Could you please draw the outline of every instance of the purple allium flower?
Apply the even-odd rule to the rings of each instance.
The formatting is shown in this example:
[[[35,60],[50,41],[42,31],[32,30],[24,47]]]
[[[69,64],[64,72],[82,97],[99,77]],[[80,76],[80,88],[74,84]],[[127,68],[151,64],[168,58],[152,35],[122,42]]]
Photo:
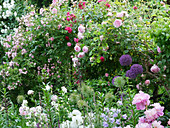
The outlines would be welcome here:
[[[126,77],[129,77],[130,79],[134,79],[138,76],[131,70],[128,70],[126,73]]]
[[[132,59],[130,55],[122,55],[119,60],[119,61],[122,67],[123,66],[127,66],[131,64],[132,63]]]
[[[140,74],[142,74],[143,70],[142,65],[137,64],[133,64],[130,69],[131,71],[137,75]]]
[[[103,124],[104,128],[108,127],[109,126],[107,122],[103,122]]]
[[[115,78],[119,77],[120,76],[116,76],[112,79],[112,83],[114,86],[114,82]]]

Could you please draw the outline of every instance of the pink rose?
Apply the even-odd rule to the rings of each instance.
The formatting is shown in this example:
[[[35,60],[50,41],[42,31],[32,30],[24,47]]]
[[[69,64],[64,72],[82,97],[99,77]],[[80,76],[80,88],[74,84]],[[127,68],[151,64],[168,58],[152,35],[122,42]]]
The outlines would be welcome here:
[[[83,47],[83,52],[86,53],[88,52],[88,47],[86,46]]]
[[[68,41],[67,46],[69,46],[70,48],[71,45],[70,41],[69,43]]]
[[[135,5],[133,8],[134,10],[138,9]]]
[[[116,28],[120,27],[122,24],[122,20],[118,19],[116,19],[113,24]]]
[[[79,40],[78,38],[74,38],[74,40],[77,44]]]
[[[145,83],[147,85],[151,84],[150,83],[150,80],[146,80]]]
[[[124,16],[128,17],[129,16],[127,12],[125,11],[121,11],[123,12],[117,13],[117,16],[115,17],[120,17],[120,18]]]
[[[64,29],[68,31],[68,33],[70,33],[72,32],[72,29],[69,27],[67,27]]]
[[[150,70],[152,71],[150,72],[157,73],[161,70],[160,69],[157,65],[154,64],[151,68]]]
[[[107,73],[105,73],[105,76],[108,77],[110,75]]]
[[[80,52],[78,55],[79,58],[83,58],[85,55],[85,53],[84,52]]]
[[[84,37],[83,34],[79,32],[78,34],[78,38],[81,39],[85,38]]]
[[[169,118],[168,125],[170,125],[170,120]]]
[[[80,33],[84,33],[85,31],[85,27],[82,25],[81,24],[78,28],[78,30]]]
[[[77,53],[78,52],[82,49],[77,45],[74,47],[74,49]]]

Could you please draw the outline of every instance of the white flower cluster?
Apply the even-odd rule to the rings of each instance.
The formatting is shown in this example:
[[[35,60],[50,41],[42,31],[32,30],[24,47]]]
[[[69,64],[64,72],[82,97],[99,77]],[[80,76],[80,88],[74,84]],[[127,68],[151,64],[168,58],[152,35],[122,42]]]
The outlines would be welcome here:
[[[19,107],[19,111],[21,116],[25,116],[25,117],[28,121],[26,123],[27,126],[30,127],[37,127],[37,124],[39,123],[39,126],[43,126],[47,124],[44,124],[48,121],[47,114],[45,113],[43,113],[43,108],[40,106],[33,107],[29,108],[27,105],[28,101],[27,100],[23,100],[23,102],[20,108]],[[38,119],[39,122],[36,122],[34,121],[33,123],[32,120],[34,118]]]
[[[13,0],[3,0],[5,1],[1,1],[3,2],[0,6],[0,20],[1,18],[0,24],[0,28],[2,28],[0,31],[1,33],[6,34],[7,34],[8,30],[10,30],[10,27],[9,22],[5,23],[7,22],[3,21],[10,17],[15,16],[13,17],[17,18],[16,15],[17,17],[16,7],[15,9],[16,4],[15,6],[15,1]],[[0,41],[1,43],[3,39],[3,35],[1,35],[0,37]]]
[[[83,118],[85,118],[81,116],[81,112],[78,110],[74,110],[69,114],[69,118],[72,118],[72,121],[67,120],[60,125],[61,128],[94,128],[94,125],[89,125],[84,127],[83,124]]]

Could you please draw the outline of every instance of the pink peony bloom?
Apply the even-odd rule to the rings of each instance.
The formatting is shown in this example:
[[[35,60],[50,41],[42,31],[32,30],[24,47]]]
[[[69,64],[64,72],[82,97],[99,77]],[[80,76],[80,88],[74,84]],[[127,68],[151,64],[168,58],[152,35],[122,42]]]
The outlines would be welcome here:
[[[161,49],[158,45],[157,47],[157,52],[160,53],[161,53]]]
[[[113,24],[116,28],[120,27],[122,24],[122,20],[118,19],[116,19]]]
[[[150,72],[157,73],[161,70],[160,69],[157,65],[154,64],[151,68],[150,70],[152,71]]]
[[[150,100],[150,96],[147,94],[141,91],[139,91],[139,93],[134,96],[132,104],[136,104],[136,105],[137,110],[144,110],[147,104],[148,106],[150,103],[149,98]]]
[[[164,107],[161,106],[160,103],[155,103],[150,106],[154,106],[154,110],[155,108],[157,112],[157,116],[163,116],[164,114],[163,109],[164,111]]]
[[[86,53],[88,52],[88,47],[86,46],[83,47],[83,52]]]
[[[69,46],[70,48],[71,45],[70,41],[69,43],[68,41],[67,46]]]
[[[78,55],[79,58],[83,58],[85,55],[85,53],[84,52],[80,52]]]
[[[150,80],[146,80],[145,83],[147,85],[151,84],[150,83]]]
[[[146,119],[148,122],[153,121],[160,116],[157,115],[157,112],[155,108],[151,108],[153,109],[149,109],[144,112]]]
[[[74,49],[77,53],[78,52],[82,49],[77,45],[74,47]]]
[[[68,31],[68,33],[70,33],[72,32],[72,29],[69,27],[67,27],[64,29]]]
[[[160,121],[158,122],[155,120],[156,121],[152,122],[152,127],[155,128],[164,128],[164,126],[162,126]]]
[[[53,8],[52,11],[53,14],[56,14],[57,13],[57,9],[55,8]]]
[[[78,30],[80,33],[84,33],[85,31],[85,27],[82,25],[81,24],[78,28]]]
[[[146,123],[139,123],[134,127],[137,128],[152,128],[152,126],[150,124]]]

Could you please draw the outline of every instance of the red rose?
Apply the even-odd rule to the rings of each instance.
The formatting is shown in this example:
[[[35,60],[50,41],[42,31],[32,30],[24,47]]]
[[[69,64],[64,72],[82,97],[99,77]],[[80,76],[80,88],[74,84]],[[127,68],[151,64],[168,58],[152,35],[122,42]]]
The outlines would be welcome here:
[[[64,38],[67,40],[69,40],[69,37],[67,36]]]
[[[100,58],[101,62],[104,62],[104,57],[102,55]]]

